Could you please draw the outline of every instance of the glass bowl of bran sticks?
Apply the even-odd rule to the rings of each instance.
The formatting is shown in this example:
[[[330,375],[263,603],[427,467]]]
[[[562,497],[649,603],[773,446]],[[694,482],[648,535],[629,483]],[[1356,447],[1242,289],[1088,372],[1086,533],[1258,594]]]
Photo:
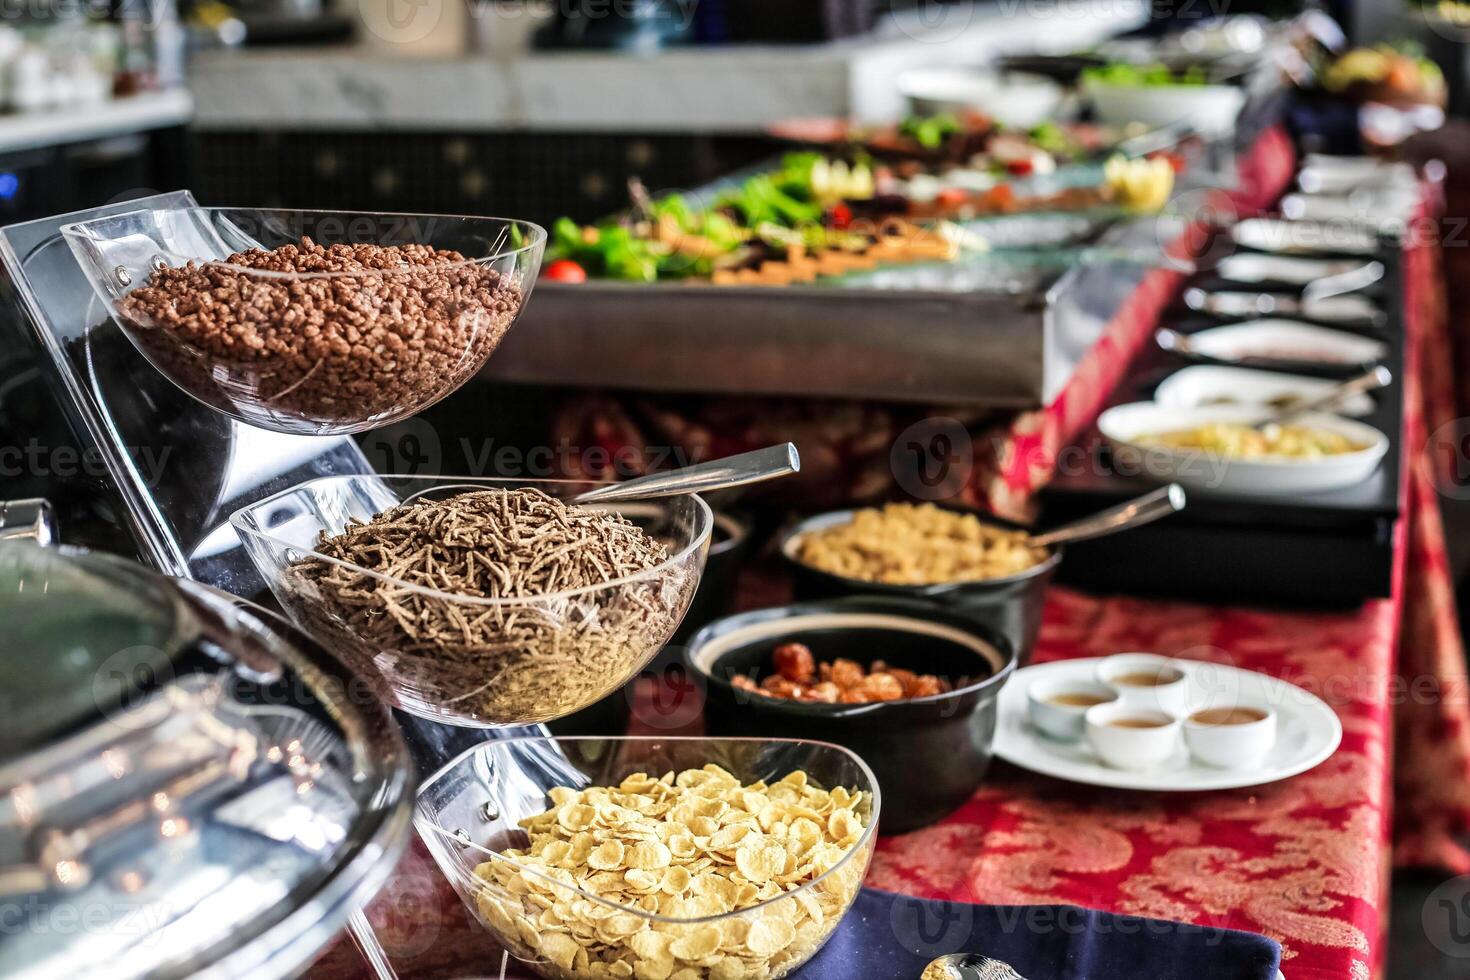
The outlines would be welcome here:
[[[410,713],[449,724],[492,727],[537,723],[569,715],[614,692],[635,676],[673,635],[694,596],[705,562],[713,521],[709,507],[695,494],[619,504],[577,505],[570,499],[594,485],[583,482],[485,478],[355,475],[314,479],[239,510],[230,521],[273,594],[297,624],[372,680],[381,680],[386,697]]]

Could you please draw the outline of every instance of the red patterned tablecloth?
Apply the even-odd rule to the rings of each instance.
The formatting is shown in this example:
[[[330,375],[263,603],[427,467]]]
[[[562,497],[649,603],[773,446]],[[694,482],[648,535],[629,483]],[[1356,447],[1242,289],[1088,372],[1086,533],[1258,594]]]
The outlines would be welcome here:
[[[871,884],[917,895],[993,903],[1073,903],[1110,910],[1258,931],[1282,942],[1288,980],[1368,978],[1381,961],[1391,837],[1399,863],[1466,869],[1466,856],[1453,838],[1464,832],[1470,812],[1470,726],[1467,722],[1466,675],[1426,433],[1455,418],[1437,247],[1420,237],[1406,251],[1406,513],[1400,524],[1395,596],[1346,613],[1270,612],[1115,597],[1095,598],[1059,589],[1050,593],[1037,661],[1139,650],[1228,663],[1281,677],[1323,695],[1344,722],[1344,743],[1328,762],[1305,775],[1254,790],[1200,794],[1135,794],[1074,787],[1004,766],[963,809],[935,827],[882,842]]]
[[[1400,523],[1396,596],[1346,612],[1292,613],[1086,595],[1052,589],[1036,657],[1038,661],[1136,650],[1225,662],[1281,677],[1322,694],[1344,722],[1344,744],[1330,760],[1307,774],[1254,790],[1200,794],[1139,794],[1075,787],[999,763],[987,783],[963,808],[933,828],[882,840],[869,883],[914,895],[995,903],[1074,903],[1096,908],[1257,931],[1281,941],[1287,980],[1366,980],[1380,964],[1391,841],[1401,862],[1470,869],[1454,838],[1470,825],[1470,729],[1466,676],[1426,436],[1456,415],[1437,249],[1432,241],[1415,240],[1405,257],[1408,352],[1406,379],[1406,513]],[[1159,272],[1112,325],[1062,401],[1008,422],[1007,449],[971,485],[971,497],[1001,509],[1018,504],[1045,479],[1051,454],[1091,419],[1180,281],[1175,273]],[[370,912],[401,976],[498,975],[499,957],[416,846]],[[1246,160],[1248,188],[1279,188],[1292,163],[1284,135],[1273,131]],[[343,942],[312,971],[315,977],[366,977],[361,958]],[[851,408],[845,424],[852,445],[897,423],[881,410]],[[597,440],[619,445],[637,435],[610,401],[594,425]]]

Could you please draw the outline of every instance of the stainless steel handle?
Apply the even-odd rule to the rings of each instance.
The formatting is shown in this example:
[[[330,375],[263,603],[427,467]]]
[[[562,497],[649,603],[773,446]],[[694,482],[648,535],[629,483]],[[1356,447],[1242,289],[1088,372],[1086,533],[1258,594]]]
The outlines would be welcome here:
[[[1262,422],[1256,423],[1257,427],[1267,424],[1281,424],[1306,414],[1324,410],[1339,404],[1347,398],[1357,394],[1371,392],[1388,386],[1392,381],[1393,375],[1386,367],[1378,366],[1362,374],[1338,385],[1322,396],[1297,405],[1290,406],[1272,414]]]
[[[1386,270],[1383,264],[1377,261],[1373,261],[1345,272],[1315,280],[1304,287],[1301,296],[1303,304],[1308,304],[1332,297],[1360,290],[1380,280],[1384,275]]]
[[[1030,543],[1037,546],[1050,546],[1095,538],[1152,522],[1184,508],[1186,501],[1184,489],[1178,484],[1170,484],[1127,502],[1059,527],[1045,533],[1031,537]]]
[[[766,480],[800,471],[799,455],[794,444],[790,442],[666,472],[661,472],[598,488],[579,495],[574,500],[579,503],[597,503],[645,499],[729,488]]]
[[[43,547],[52,545],[57,539],[56,519],[49,502],[44,499],[34,498],[0,502],[0,540],[31,540]]]

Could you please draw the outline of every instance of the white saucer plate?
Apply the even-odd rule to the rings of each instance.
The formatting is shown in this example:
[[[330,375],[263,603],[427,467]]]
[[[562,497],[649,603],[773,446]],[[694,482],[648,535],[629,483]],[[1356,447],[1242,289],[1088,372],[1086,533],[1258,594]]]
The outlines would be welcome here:
[[[1234,698],[1272,705],[1278,713],[1279,731],[1276,745],[1260,766],[1241,770],[1212,769],[1191,759],[1181,739],[1173,756],[1157,769],[1135,773],[1109,767],[1100,762],[1085,739],[1071,743],[1058,742],[1034,730],[1027,720],[1027,688],[1041,680],[1093,680],[1100,657],[1035,665],[1018,671],[999,693],[999,714],[994,749],[996,756],[1022,768],[1074,783],[1110,788],[1160,792],[1216,791],[1268,784],[1311,770],[1334,754],[1342,739],[1342,723],[1323,700],[1292,684],[1262,674],[1216,664],[1176,660],[1189,678],[1198,706],[1223,704]]]

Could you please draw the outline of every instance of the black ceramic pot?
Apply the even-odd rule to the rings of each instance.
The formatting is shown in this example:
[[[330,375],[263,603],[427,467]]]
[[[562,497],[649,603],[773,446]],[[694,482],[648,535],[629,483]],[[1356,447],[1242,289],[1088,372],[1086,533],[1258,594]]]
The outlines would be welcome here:
[[[883,833],[905,832],[932,824],[965,802],[982,781],[992,758],[998,693],[1015,668],[1014,652],[1006,638],[959,615],[913,601],[860,598],[778,607],[735,615],[712,623],[698,633],[685,654],[690,671],[706,688],[705,721],[710,735],[806,738],[832,742],[853,750],[875,771],[884,796]],[[955,691],[930,697],[866,704],[813,704],[768,697],[735,688],[730,679],[739,673],[758,681],[773,672],[771,653],[779,644],[796,641],[807,645],[819,662],[845,657],[867,666],[877,659],[914,672],[942,675],[956,684]]]
[[[1021,573],[1003,578],[919,586],[871,582],[827,573],[797,560],[796,551],[801,535],[850,522],[857,511],[847,510],[816,515],[791,527],[781,538],[780,551],[791,573],[794,597],[800,601],[859,596],[867,596],[925,602],[964,617],[984,630],[994,631],[1007,640],[1022,668],[1028,663],[1040,629],[1046,588],[1063,556],[1062,548],[1054,548],[1046,560]],[[1018,526],[987,515],[984,521],[1012,529]]]

